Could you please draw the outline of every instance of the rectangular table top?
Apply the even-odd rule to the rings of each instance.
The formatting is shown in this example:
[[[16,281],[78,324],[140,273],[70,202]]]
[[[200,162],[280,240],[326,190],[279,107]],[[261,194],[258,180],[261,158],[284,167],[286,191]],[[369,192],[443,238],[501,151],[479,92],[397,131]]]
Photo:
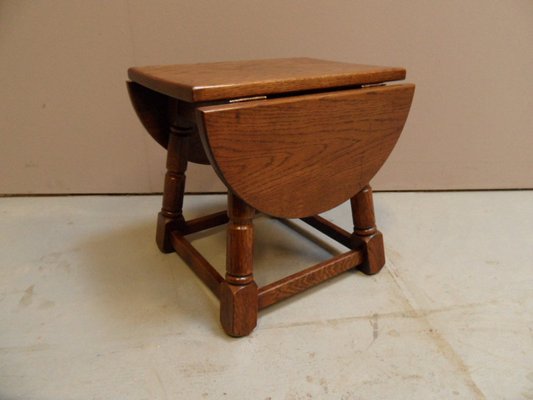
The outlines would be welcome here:
[[[401,80],[405,78],[405,69],[401,68],[366,65],[338,62],[309,58],[276,59],[169,65],[135,67],[128,69],[128,76],[133,81],[160,93],[189,102],[200,102],[303,91],[324,89]]]

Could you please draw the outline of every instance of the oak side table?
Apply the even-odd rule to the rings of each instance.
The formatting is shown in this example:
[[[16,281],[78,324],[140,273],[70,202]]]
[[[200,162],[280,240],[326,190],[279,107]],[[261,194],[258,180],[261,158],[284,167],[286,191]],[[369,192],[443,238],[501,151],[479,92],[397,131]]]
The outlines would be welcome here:
[[[220,300],[220,319],[224,331],[231,336],[246,336],[256,327],[258,311],[309,288],[352,268],[357,268],[366,274],[378,273],[385,261],[382,234],[376,229],[370,181],[388,157],[398,139],[407,118],[414,92],[413,84],[384,84],[405,79],[405,69],[336,62],[307,58],[291,58],[232,62],[136,67],[129,69],[128,89],[135,111],[149,134],[167,150],[167,171],[165,179],[162,209],[158,216],[156,242],[162,252],[176,252]],[[256,211],[278,218],[298,218],[345,246],[347,252],[258,289],[253,276],[253,219]],[[182,212],[186,168],[188,162],[210,164],[228,189],[228,206],[226,211],[187,221]],[[222,277],[189,242],[186,235],[227,223],[226,275]],[[353,232],[348,232],[317,215],[350,199],[354,227]]]

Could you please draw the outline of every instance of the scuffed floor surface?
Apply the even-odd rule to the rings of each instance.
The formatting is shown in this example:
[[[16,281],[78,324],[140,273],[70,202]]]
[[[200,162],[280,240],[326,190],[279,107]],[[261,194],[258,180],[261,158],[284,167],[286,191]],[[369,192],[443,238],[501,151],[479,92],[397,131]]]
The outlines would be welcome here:
[[[378,221],[386,242],[387,265],[380,274],[370,277],[351,271],[305,293],[261,312],[258,326],[251,336],[235,340],[224,335],[219,325],[217,301],[175,254],[162,255],[154,244],[155,216],[160,204],[160,196],[0,198],[0,400],[61,399],[272,399],[533,399],[533,191],[516,192],[414,193],[378,193],[375,197]],[[276,220],[257,218],[256,279],[260,286],[327,257],[341,248],[325,240],[320,247]],[[194,243],[214,265],[224,266],[224,228],[212,230],[213,235],[195,235]],[[224,208],[224,196],[187,196],[185,207],[188,218]],[[351,225],[349,209],[346,203],[325,216],[349,230]]]

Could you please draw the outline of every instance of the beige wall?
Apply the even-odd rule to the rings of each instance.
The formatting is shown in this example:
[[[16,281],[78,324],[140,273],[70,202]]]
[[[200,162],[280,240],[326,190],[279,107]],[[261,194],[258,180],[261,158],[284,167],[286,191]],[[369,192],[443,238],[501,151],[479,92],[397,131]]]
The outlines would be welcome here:
[[[533,188],[533,0],[497,2],[482,0],[441,1],[339,1],[242,0],[234,1],[87,1],[5,1],[0,1],[0,193],[160,192],[163,173],[163,151],[143,131],[130,106],[124,83],[128,66],[136,65],[297,56],[307,56],[361,63],[406,66],[409,80],[418,85],[412,112],[397,148],[373,183],[380,189]],[[204,191],[222,188],[207,167],[194,167],[189,174],[189,191]]]

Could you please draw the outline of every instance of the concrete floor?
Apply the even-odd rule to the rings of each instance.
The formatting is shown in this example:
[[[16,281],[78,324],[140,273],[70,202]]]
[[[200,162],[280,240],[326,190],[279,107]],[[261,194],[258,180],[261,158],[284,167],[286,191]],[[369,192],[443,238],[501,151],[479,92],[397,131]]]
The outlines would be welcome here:
[[[219,325],[217,301],[175,254],[161,255],[154,244],[155,214],[160,204],[160,196],[12,198],[0,198],[0,399],[369,399],[533,399],[533,191],[519,192],[414,193],[378,193],[375,197],[378,221],[386,240],[387,265],[380,274],[370,277],[351,271],[305,293],[261,312],[257,329],[248,337],[235,340],[224,335]],[[257,220],[256,278],[260,286],[323,259],[339,249],[326,240],[321,247],[275,220],[262,217]],[[196,235],[194,243],[217,267],[224,264],[224,228],[212,236]],[[185,208],[189,217],[224,208],[224,196],[187,196]],[[351,225],[348,205],[344,205],[325,215],[349,230]]]

